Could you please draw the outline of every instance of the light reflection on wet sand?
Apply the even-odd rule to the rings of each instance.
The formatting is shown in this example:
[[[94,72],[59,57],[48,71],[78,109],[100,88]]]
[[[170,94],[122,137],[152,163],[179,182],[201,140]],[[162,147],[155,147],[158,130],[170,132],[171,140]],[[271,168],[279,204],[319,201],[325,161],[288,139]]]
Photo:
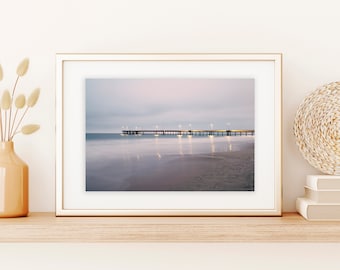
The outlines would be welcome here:
[[[254,190],[254,137],[239,138],[231,137],[190,138],[184,137],[164,138],[156,137],[137,141],[138,139],[121,141],[89,141],[87,145],[87,190],[108,190],[113,191],[123,190],[127,191],[142,190],[188,190],[205,190],[209,191],[230,190]]]

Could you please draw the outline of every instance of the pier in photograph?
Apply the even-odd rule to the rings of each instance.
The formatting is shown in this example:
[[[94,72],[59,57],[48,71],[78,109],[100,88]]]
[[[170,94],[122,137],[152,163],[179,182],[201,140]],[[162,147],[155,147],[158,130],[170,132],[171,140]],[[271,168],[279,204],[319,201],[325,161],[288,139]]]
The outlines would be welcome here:
[[[158,129],[150,130],[137,129],[133,130],[122,130],[121,135],[125,136],[130,135],[140,136],[143,135],[152,135],[156,136],[167,135],[175,135],[180,136],[184,135],[189,136],[252,136],[256,133],[255,132],[254,130],[223,130],[219,129],[203,130],[168,130]]]

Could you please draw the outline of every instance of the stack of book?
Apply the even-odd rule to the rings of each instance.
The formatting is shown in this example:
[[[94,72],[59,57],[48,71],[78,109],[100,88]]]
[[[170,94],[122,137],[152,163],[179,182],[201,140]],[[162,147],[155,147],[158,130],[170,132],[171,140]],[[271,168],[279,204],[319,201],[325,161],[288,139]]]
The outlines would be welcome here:
[[[340,220],[340,176],[326,175],[308,175],[306,179],[305,193],[304,197],[297,198],[296,205],[296,209],[302,216],[308,220]]]

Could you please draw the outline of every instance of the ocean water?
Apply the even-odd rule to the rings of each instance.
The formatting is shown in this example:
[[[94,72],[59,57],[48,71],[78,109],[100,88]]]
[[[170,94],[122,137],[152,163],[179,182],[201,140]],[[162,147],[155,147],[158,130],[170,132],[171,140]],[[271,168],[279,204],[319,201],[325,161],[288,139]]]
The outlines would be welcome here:
[[[209,191],[218,190],[253,190],[254,184],[254,136],[195,136],[189,137],[185,135],[181,137],[174,135],[161,135],[157,136],[149,135],[137,136],[133,135],[123,136],[119,134],[86,134],[86,191],[141,191],[164,190],[186,191],[205,190]]]

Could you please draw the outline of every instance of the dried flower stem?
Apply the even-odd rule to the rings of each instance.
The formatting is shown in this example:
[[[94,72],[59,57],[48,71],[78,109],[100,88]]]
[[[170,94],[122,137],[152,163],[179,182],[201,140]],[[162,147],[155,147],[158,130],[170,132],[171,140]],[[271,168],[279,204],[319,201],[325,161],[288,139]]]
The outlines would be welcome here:
[[[20,77],[19,75],[18,75],[13,88],[11,96],[11,103],[9,116],[8,133],[8,139],[9,139],[11,134],[10,133],[13,128],[13,125],[11,129],[10,127],[12,112],[12,107],[14,95],[18,81]],[[13,120],[13,124],[14,126],[14,122]]]
[[[13,137],[15,135],[11,136],[13,132],[13,130],[17,116],[18,112],[19,109],[16,109],[13,120],[12,125],[12,126],[9,131],[9,138]]]
[[[4,126],[5,124],[4,133],[4,138],[6,142],[8,140],[8,137],[6,140],[7,126],[7,110],[5,110],[5,121]]]
[[[12,92],[12,96],[11,97],[13,98],[16,88],[18,81],[20,77],[21,76],[17,76],[17,78],[14,85]]]
[[[30,107],[27,106],[24,112],[16,126],[16,128],[15,128],[13,133],[10,135],[9,140],[12,140],[15,134],[16,134],[19,127],[23,119],[27,112]]]

